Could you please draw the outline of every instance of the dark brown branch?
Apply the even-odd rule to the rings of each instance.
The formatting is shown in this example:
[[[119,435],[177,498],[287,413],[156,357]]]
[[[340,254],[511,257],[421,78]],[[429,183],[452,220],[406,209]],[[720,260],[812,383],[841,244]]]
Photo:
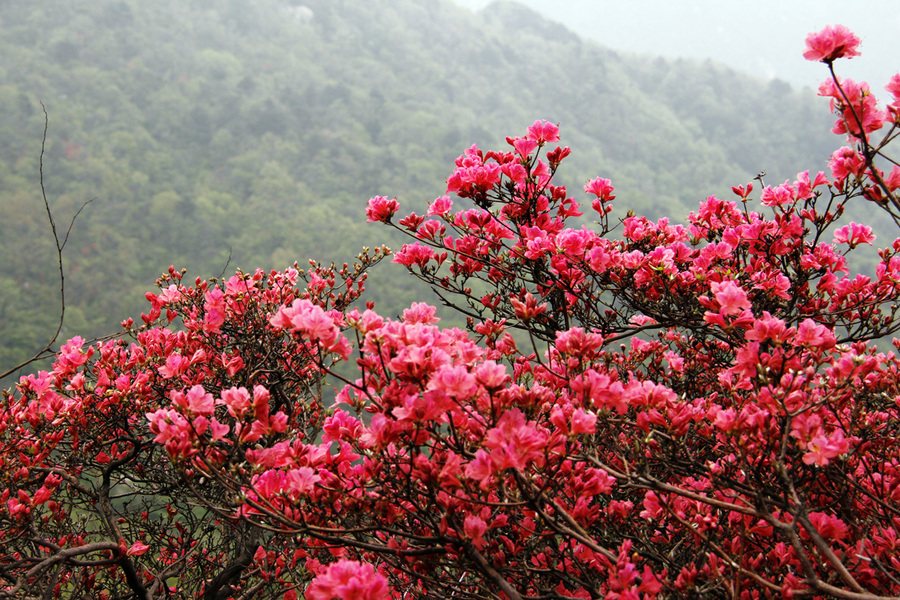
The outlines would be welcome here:
[[[80,555],[104,551],[118,551],[119,545],[117,542],[105,541],[103,542],[97,542],[71,548],[61,549],[37,564],[19,578],[13,587],[4,590],[0,590],[0,598],[12,598],[17,597],[18,592],[23,589],[28,581],[54,565]]]
[[[49,120],[47,110],[41,102],[45,122],[43,130],[39,162],[39,181],[41,193],[48,220],[50,224],[56,250],[60,284],[60,309],[58,325],[53,335],[44,347],[29,359],[0,373],[0,380],[32,363],[47,357],[63,328],[66,307],[65,296],[65,277],[63,257],[63,252],[73,226],[76,220],[86,206],[92,202],[95,198],[90,199],[82,204],[70,221],[64,237],[61,242],[57,232],[56,225],[45,190],[43,170],[43,161]]]

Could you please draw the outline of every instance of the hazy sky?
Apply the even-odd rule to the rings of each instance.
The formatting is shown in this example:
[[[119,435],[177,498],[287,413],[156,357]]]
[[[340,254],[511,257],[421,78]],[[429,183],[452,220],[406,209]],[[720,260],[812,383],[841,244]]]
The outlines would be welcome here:
[[[816,87],[827,75],[824,65],[811,63],[801,58],[806,35],[827,25],[841,23],[851,28],[862,40],[862,56],[838,63],[839,74],[853,79],[870,81],[873,91],[880,90],[893,73],[900,71],[900,0],[623,0],[517,0],[545,15],[564,24],[582,36],[593,39],[610,48],[673,58],[711,58],[750,74],[765,78],[778,77],[798,86]],[[453,0],[458,4],[474,10],[490,4],[492,0]]]

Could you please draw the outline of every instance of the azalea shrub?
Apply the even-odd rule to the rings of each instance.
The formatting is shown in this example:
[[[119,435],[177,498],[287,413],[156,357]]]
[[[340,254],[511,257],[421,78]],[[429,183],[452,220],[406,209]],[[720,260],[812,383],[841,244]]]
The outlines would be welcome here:
[[[363,253],[355,265],[311,265],[305,270],[293,268],[280,272],[238,273],[224,281],[183,281],[184,273],[173,268],[159,280],[159,293],[146,295],[151,307],[141,323],[123,322],[131,340],[117,338],[88,346],[80,337],[66,342],[51,369],[23,378],[14,393],[5,393],[0,408],[0,570],[3,581],[0,597],[123,598],[219,598],[282,597],[309,582],[301,548],[288,537],[273,543],[274,534],[233,515],[236,498],[214,478],[198,476],[190,463],[199,450],[198,435],[214,444],[225,438],[233,442],[226,454],[242,456],[261,442],[288,436],[296,440],[315,440],[327,414],[322,404],[322,366],[330,364],[318,349],[267,322],[285,304],[311,305],[333,329],[332,315],[340,315],[361,293],[368,269],[384,257],[383,249]]]
[[[735,185],[733,199],[706,198],[684,222],[613,216],[614,186],[602,177],[585,184],[585,208],[553,179],[571,150],[559,145],[559,126],[539,120],[502,150],[466,149],[447,181],[447,192],[418,215],[381,196],[370,199],[366,215],[411,237],[392,257],[433,288],[439,301],[466,316],[468,328],[442,327],[435,306],[418,302],[393,319],[357,302],[367,270],[390,251],[365,252],[354,266],[322,266],[186,283],[182,272],[169,269],[141,326],[126,322],[131,337],[87,346],[77,338],[64,346],[52,371],[24,378],[0,409],[0,572],[3,595],[58,597],[349,598],[703,598],[830,597],[854,599],[900,597],[900,362],[887,341],[900,327],[900,239],[883,247],[873,274],[852,273],[848,256],[876,242],[871,227],[844,219],[847,206],[862,202],[900,219],[900,167],[884,153],[900,126],[900,74],[886,86],[892,102],[880,106],[867,85],[836,77],[833,61],[858,54],[859,39],[838,25],[808,36],[805,57],[826,63],[833,77],[821,87],[848,143],[832,155],[827,172],[803,172],[781,185]]]

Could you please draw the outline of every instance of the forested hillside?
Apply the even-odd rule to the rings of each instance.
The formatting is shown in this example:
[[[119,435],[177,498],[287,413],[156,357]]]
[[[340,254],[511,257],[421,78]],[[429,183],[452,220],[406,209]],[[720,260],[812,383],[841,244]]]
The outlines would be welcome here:
[[[357,255],[361,246],[387,242],[385,228],[366,224],[364,205],[371,195],[396,193],[407,207],[419,206],[445,191],[438,183],[451,172],[452,160],[471,144],[494,144],[540,118],[559,123],[563,140],[574,152],[560,176],[578,196],[585,179],[599,175],[615,181],[620,210],[634,209],[650,217],[684,214],[709,194],[725,195],[763,169],[774,184],[794,175],[798,166],[820,169],[835,140],[826,133],[830,119],[823,101],[779,83],[764,84],[712,64],[639,60],[590,43],[515,3],[498,3],[476,15],[443,0],[197,0],[193,1],[75,0],[37,3],[11,0],[0,5],[0,223],[0,371],[40,348],[54,329],[58,311],[58,285],[53,242],[41,200],[38,163],[46,107],[50,122],[43,164],[46,193],[62,230],[83,202],[96,198],[79,216],[66,246],[67,295],[66,336],[113,332],[122,318],[140,314],[144,294],[170,264],[188,268],[191,276],[216,276],[225,269],[281,268],[310,257],[341,262]],[[390,265],[381,265],[370,279],[370,295],[387,315],[425,293]]]

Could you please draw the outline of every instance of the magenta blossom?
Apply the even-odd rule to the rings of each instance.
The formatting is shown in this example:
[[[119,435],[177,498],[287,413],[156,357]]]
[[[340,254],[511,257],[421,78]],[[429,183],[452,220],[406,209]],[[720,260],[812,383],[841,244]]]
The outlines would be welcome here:
[[[899,73],[892,76],[887,85],[883,88],[892,94],[893,100],[890,106],[900,108],[900,73]]]
[[[374,568],[371,564],[348,560],[341,560],[331,565],[316,577],[307,589],[306,597],[311,600],[331,600],[335,599],[348,600],[385,600],[390,597],[386,580],[383,575],[376,573]]]
[[[376,196],[369,200],[366,208],[367,222],[381,222],[388,223],[393,215],[399,208],[399,204],[395,197],[393,200],[383,196]]]
[[[859,56],[858,47],[861,40],[846,27],[842,25],[827,26],[821,31],[809,34],[806,39],[806,49],[803,54],[804,58],[811,61],[824,62],[829,63],[838,58]]]
[[[528,128],[527,139],[532,140],[538,144],[541,145],[547,142],[555,142],[559,141],[559,126],[546,121],[537,120]]]
[[[876,239],[871,227],[851,222],[850,224],[840,228],[835,231],[834,243],[839,243],[848,244],[851,248],[863,243],[871,245]]]

